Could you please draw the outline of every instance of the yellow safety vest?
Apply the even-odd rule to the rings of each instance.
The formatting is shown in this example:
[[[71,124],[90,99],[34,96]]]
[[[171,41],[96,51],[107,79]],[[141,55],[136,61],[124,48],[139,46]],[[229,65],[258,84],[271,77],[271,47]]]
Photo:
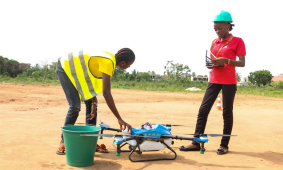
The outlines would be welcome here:
[[[68,56],[64,57],[61,58],[61,63],[62,67],[74,86],[77,90],[80,96],[81,101],[85,101],[90,99],[101,93],[103,89],[103,86],[102,77],[94,77],[90,71],[89,67],[89,63],[90,57],[99,57],[106,58],[110,59],[113,63],[113,74],[116,66],[116,62],[115,55],[112,54],[104,51],[102,56],[91,56],[87,53],[83,53],[83,51],[79,51],[79,52],[78,56],[76,53],[69,53]]]

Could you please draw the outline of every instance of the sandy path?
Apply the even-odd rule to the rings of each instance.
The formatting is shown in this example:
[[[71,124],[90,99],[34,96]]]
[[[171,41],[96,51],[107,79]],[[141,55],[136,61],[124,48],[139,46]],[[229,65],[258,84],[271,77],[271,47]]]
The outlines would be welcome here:
[[[178,147],[189,143],[189,141],[184,141],[176,140],[172,148],[177,152],[178,156],[176,160],[172,161],[161,161],[153,162],[133,163],[128,160],[128,153],[124,153],[119,157],[115,156],[115,149],[112,138],[106,138],[98,141],[107,145],[110,152],[109,154],[96,153],[94,161],[94,165],[82,168],[71,167],[66,164],[66,157],[54,154],[59,143],[61,130],[59,129],[63,124],[68,106],[61,86],[49,86],[5,83],[1,83],[0,86],[0,133],[1,137],[0,144],[0,169],[6,170],[11,169],[109,169],[114,170],[123,169],[156,169],[268,169],[283,169],[283,149],[281,145],[283,140],[283,99],[248,95],[236,95],[234,110],[234,123],[233,134],[240,135],[237,137],[233,137],[230,142],[230,154],[218,156],[215,152],[219,145],[221,138],[209,138],[210,142],[205,145],[207,151],[203,155],[198,152],[179,152]],[[116,90],[115,88],[112,92],[118,108],[123,118],[134,127],[140,127],[141,124],[148,121],[153,122],[189,125],[191,127],[176,127],[172,128],[172,133],[193,133],[198,111],[203,94],[186,93],[153,92],[129,90]],[[222,113],[218,111],[214,107],[211,112],[207,123],[206,133],[221,133],[223,125],[222,117]],[[98,96],[99,104],[99,108],[98,119],[102,120],[113,127],[117,127],[118,123],[106,105],[102,96]],[[174,156],[167,150],[150,153],[143,153],[143,158],[157,158],[160,156]],[[82,110],[77,122],[83,123],[85,118],[85,107],[82,103]]]

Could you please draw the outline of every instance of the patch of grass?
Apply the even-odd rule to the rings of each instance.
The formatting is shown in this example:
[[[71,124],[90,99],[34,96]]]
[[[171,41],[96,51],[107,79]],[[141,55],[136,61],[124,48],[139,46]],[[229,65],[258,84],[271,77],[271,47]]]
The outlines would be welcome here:
[[[111,81],[112,88],[119,89],[131,89],[135,90],[158,91],[178,92],[197,93],[204,93],[206,89],[208,84],[207,82],[193,81],[184,80],[172,80],[166,81],[168,80],[156,81],[139,81],[141,82],[133,81]],[[272,83],[274,84],[272,86],[260,87],[256,87],[252,85],[246,86],[237,86],[237,94],[241,94],[256,95],[272,97],[278,97],[283,98],[283,88],[281,84]],[[5,76],[0,75],[0,82],[22,83],[37,84],[42,84],[42,80],[37,80],[33,78],[27,77],[21,77],[13,78]],[[54,80],[46,79],[44,83],[45,84],[60,85],[60,82],[58,80]],[[185,90],[190,87],[196,87],[202,89],[201,91],[194,91],[194,92]]]
[[[5,76],[0,75],[0,82],[4,82],[17,83],[21,83],[36,84],[42,84],[42,80],[38,80],[33,78],[27,77],[21,77],[13,78]],[[44,84],[60,85],[58,84],[60,84],[59,80],[54,80],[46,79],[44,82]]]
[[[256,87],[252,85],[248,85],[250,86],[238,86],[237,94],[247,94],[258,95],[272,97],[279,97],[283,98],[283,89],[276,87],[276,86]]]
[[[202,93],[206,90],[206,86],[209,84],[206,82],[197,82],[187,81],[183,82],[179,81],[142,81],[138,82],[134,81],[112,81],[111,84],[112,84],[112,88],[121,89],[132,89],[137,90],[156,91],[160,91],[179,92],[191,92],[186,90],[186,89],[190,87],[196,87],[202,89],[201,91],[196,91],[196,93]]]

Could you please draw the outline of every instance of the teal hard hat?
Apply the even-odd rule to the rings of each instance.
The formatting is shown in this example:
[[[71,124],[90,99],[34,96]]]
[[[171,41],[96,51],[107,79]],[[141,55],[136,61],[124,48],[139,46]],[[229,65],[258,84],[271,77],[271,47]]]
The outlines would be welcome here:
[[[233,22],[231,14],[228,12],[223,10],[219,13],[221,14],[216,15],[214,21],[212,22],[219,22],[224,21]]]

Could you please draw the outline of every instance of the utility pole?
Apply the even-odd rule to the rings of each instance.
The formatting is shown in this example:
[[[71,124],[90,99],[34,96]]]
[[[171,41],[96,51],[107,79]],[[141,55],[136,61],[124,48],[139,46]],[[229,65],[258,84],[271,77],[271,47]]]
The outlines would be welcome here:
[[[45,75],[44,76],[42,84],[44,83],[47,71],[48,67],[48,65],[47,63],[46,68]]]

